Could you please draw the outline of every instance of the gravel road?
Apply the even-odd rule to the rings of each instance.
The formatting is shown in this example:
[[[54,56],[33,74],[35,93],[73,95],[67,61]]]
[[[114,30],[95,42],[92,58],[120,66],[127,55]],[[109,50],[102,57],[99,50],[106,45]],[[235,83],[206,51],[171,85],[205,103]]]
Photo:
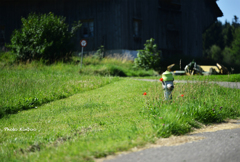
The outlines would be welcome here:
[[[162,146],[150,148],[143,150],[135,152],[124,154],[120,154],[110,159],[107,158],[100,161],[109,162],[240,162],[240,127],[235,129],[228,129],[220,130],[213,132],[207,132],[190,135],[186,135],[188,136],[203,137],[203,139],[186,143],[180,145],[174,146]],[[210,82],[215,83],[225,87],[232,88],[236,88],[240,89],[240,83],[232,82]],[[150,81],[154,82],[159,80],[143,79],[139,79],[137,80]],[[180,81],[176,80],[175,83],[188,83],[185,81]],[[240,120],[238,120],[236,124],[240,124]],[[195,81],[187,81],[193,83]]]

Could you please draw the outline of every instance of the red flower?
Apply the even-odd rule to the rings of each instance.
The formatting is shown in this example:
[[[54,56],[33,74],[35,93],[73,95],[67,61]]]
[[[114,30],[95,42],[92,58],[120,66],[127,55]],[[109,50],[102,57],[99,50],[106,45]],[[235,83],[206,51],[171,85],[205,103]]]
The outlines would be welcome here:
[[[184,97],[183,93],[181,96],[182,97]]]
[[[162,82],[163,80],[163,78],[158,79]]]
[[[146,91],[145,93],[144,91],[143,95],[147,95]]]

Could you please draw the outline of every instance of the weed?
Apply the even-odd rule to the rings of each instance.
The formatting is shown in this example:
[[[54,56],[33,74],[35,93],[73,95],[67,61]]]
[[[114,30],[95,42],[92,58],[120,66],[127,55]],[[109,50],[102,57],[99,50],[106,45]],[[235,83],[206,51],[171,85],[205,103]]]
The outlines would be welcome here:
[[[175,88],[173,92],[173,97],[172,101],[163,101],[163,91],[160,84],[156,84],[153,88],[148,91],[149,96],[146,100],[145,105],[141,111],[141,114],[152,123],[152,126],[155,132],[158,137],[168,137],[171,135],[180,135],[189,132],[194,128],[200,128],[199,122],[204,124],[219,123],[223,121],[228,118],[234,118],[239,117],[239,103],[237,98],[240,94],[240,91],[237,89],[232,89],[224,88],[214,84],[209,84],[206,82],[190,84],[176,84]],[[231,103],[231,107],[228,105]]]

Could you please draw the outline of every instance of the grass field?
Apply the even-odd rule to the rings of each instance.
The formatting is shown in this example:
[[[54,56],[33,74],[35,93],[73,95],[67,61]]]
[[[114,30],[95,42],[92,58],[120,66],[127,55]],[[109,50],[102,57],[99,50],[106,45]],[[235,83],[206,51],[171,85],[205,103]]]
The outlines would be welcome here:
[[[19,111],[37,107],[45,103],[56,100],[68,97],[74,94],[89,90],[95,89],[120,79],[116,77],[104,77],[85,75],[79,75],[79,66],[68,65],[61,63],[50,66],[45,66],[36,64],[22,65],[1,69],[0,74],[0,85],[1,83],[0,92],[0,117],[9,114],[15,113]]]
[[[58,63],[53,65],[45,66],[40,63],[34,62],[30,64],[8,65],[1,68],[0,75],[0,84],[3,85],[0,89],[0,108],[2,115],[0,119],[0,157],[1,161],[94,161],[94,159],[114,154],[120,151],[124,151],[134,147],[141,147],[148,143],[153,143],[159,138],[185,134],[199,128],[204,124],[220,123],[229,118],[238,118],[240,115],[240,105],[239,100],[240,94],[240,90],[224,88],[214,84],[209,84],[205,82],[181,84],[177,83],[173,92],[173,98],[171,102],[164,101],[162,88],[160,82],[144,82],[125,77],[124,78],[105,76],[99,76],[99,73],[87,75],[87,65],[80,71],[79,65]],[[114,65],[125,68],[131,64],[126,65],[122,59],[119,64],[115,59]],[[104,59],[98,69],[103,66]],[[106,64],[110,62],[114,60],[107,60]],[[90,69],[89,73],[95,71]],[[96,67],[100,64],[96,62]],[[159,79],[159,77],[153,77],[152,78]],[[145,91],[147,95],[143,95]]]
[[[0,119],[0,158],[6,161],[91,161],[95,158],[103,157],[119,151],[124,151],[136,146],[140,147],[147,143],[152,142],[161,137],[168,137],[171,135],[180,135],[189,132],[195,128],[201,128],[200,123],[206,124],[220,122],[227,118],[235,118],[239,116],[239,100],[240,90],[231,90],[214,85],[202,84],[177,84],[173,94],[173,99],[171,103],[163,102],[163,91],[160,86],[159,82],[145,82],[128,79],[122,79],[100,88],[83,92],[72,96],[68,98],[56,101],[40,106],[36,109],[31,109],[7,116]],[[147,95],[142,95],[145,91]],[[181,97],[182,93],[185,96]]]

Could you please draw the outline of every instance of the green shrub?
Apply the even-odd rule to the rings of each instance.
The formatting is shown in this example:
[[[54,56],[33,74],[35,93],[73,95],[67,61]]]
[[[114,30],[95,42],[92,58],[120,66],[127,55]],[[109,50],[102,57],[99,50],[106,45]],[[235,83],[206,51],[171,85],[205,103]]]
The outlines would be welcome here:
[[[70,58],[73,45],[71,42],[75,32],[80,28],[81,24],[79,22],[73,26],[71,32],[68,31],[68,26],[65,22],[65,18],[60,16],[56,16],[52,13],[44,14],[40,15],[34,14],[30,14],[26,19],[24,18],[21,19],[22,23],[21,29],[14,31],[11,40],[11,44],[7,46],[17,55],[17,59],[22,61],[31,60],[38,60],[42,59],[51,62],[58,60],[63,60]]]
[[[134,62],[136,67],[141,67],[145,69],[146,70],[153,69],[157,71],[160,71],[160,59],[161,51],[159,51],[157,46],[158,45],[154,44],[154,40],[152,37],[151,39],[146,41],[146,44],[143,45],[145,46],[143,50],[138,50],[137,58],[135,58]]]
[[[3,65],[8,64],[12,64],[16,59],[15,55],[10,52],[1,52],[0,50],[0,64],[1,62],[5,64]]]
[[[100,60],[103,59],[104,55],[104,52],[105,50],[103,45],[102,44],[94,55],[94,58],[96,58]]]

